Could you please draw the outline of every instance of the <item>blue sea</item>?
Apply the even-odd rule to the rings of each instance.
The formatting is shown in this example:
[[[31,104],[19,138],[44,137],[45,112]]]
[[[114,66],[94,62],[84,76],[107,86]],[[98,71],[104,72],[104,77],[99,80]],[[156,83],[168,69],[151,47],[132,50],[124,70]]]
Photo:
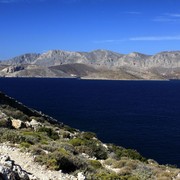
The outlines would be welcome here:
[[[0,78],[0,90],[17,99],[26,105],[43,112],[63,122],[66,124],[84,131],[94,131],[100,139],[106,143],[114,143],[123,147],[136,149],[139,152],[145,157],[155,159],[161,164],[175,164],[180,168],[180,81],[126,81],[88,80],[66,79],[27,78]]]

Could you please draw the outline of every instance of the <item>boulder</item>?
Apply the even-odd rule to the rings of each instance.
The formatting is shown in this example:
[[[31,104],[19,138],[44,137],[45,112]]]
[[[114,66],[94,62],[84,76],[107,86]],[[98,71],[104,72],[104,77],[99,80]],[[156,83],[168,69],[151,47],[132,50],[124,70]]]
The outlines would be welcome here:
[[[11,119],[12,125],[15,129],[25,128],[26,126],[24,122],[20,120],[16,119],[13,119],[12,121]]]
[[[37,130],[37,128],[42,126],[42,124],[34,119],[32,119],[29,124],[30,124],[31,127],[35,130]]]

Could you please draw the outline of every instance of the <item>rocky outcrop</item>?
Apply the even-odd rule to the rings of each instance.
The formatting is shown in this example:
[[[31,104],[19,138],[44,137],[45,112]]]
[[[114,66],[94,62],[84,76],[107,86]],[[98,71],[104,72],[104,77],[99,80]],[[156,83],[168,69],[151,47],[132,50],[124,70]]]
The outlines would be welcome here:
[[[28,176],[31,174],[29,174],[21,168],[22,167],[18,165],[12,160],[11,160],[9,156],[5,155],[0,155],[0,178],[4,180],[28,180],[33,179]],[[34,179],[36,179],[35,177]]]
[[[16,65],[18,66],[10,66],[4,69],[3,71],[6,71],[6,73],[12,73],[26,69],[25,68],[25,67],[21,65]]]
[[[14,127],[16,129],[25,128],[26,126],[24,122],[20,120],[16,119],[12,119],[11,121],[12,123],[12,127]]]
[[[27,123],[29,124],[28,125],[30,126],[28,127],[34,128],[32,129],[36,130],[43,125],[41,123],[36,121],[37,120],[32,119],[29,123],[28,122],[26,123],[27,126]]]

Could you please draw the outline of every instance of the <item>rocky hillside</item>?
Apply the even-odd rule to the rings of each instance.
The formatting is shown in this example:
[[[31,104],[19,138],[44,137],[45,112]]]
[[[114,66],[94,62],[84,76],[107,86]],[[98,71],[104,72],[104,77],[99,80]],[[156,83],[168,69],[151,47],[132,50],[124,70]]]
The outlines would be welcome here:
[[[100,79],[180,79],[180,51],[169,51],[163,52],[153,55],[147,55],[135,52],[128,54],[120,54],[115,52],[104,50],[97,50],[90,52],[75,52],[56,50],[52,50],[42,54],[27,54],[13,58],[12,59],[0,62],[0,76],[3,77],[72,77],[77,77],[95,79],[95,78]]]
[[[94,133],[90,132],[83,132],[65,125],[62,123],[48,116],[29,108],[0,92],[0,179],[18,179],[27,180],[31,179],[50,180],[86,180],[136,180],[169,180],[171,179],[176,180],[180,179],[180,169],[167,165],[159,165],[156,161],[142,157],[137,151],[117,146],[113,144],[105,144],[98,139]]]

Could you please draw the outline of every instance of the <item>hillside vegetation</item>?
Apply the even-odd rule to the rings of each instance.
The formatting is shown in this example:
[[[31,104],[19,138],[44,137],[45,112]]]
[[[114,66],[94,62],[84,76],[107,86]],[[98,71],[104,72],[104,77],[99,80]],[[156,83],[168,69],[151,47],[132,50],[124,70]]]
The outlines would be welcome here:
[[[83,132],[65,125],[48,116],[31,109],[2,93],[0,93],[0,144],[7,144],[22,150],[22,152],[30,153],[33,157],[35,162],[46,167],[47,169],[64,173],[77,177],[80,172],[84,177],[80,179],[95,180],[142,180],[155,179],[161,180],[180,179],[180,169],[174,167],[169,165],[160,165],[155,161],[141,156],[136,150],[128,149],[112,144],[105,144],[98,139],[94,133],[90,132]]]

